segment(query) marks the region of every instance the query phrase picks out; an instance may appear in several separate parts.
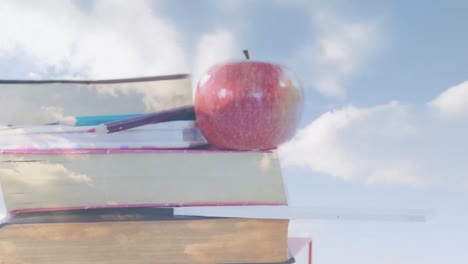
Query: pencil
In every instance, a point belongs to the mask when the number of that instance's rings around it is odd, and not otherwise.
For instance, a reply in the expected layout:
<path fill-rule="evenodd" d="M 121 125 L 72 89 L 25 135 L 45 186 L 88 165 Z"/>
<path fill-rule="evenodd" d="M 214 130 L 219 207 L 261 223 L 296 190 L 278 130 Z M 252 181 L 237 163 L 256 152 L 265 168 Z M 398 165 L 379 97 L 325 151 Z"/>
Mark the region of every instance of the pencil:
<path fill-rule="evenodd" d="M 143 115 L 144 114 L 123 114 L 121 115 L 109 115 L 87 116 L 70 116 L 60 120 L 60 121 L 52 123 L 47 124 L 50 125 L 55 125 L 76 126 L 93 126 L 98 125 L 109 122 L 113 122 L 116 121 L 135 117 Z"/>
<path fill-rule="evenodd" d="M 109 122 L 99 125 L 92 129 L 88 130 L 88 132 L 95 133 L 108 134 L 117 132 L 129 129 L 146 125 L 151 124 L 169 121 L 184 120 L 195 120 L 195 114 L 193 105 L 191 105 L 153 113 L 145 114 L 139 116 L 127 118 L 126 119 Z"/>

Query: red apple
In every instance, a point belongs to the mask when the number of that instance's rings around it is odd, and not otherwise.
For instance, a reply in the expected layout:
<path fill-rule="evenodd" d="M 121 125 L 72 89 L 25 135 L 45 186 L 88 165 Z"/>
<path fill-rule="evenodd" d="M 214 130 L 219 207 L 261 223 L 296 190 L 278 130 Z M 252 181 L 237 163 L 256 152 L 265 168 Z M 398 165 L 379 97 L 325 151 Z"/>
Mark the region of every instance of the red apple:
<path fill-rule="evenodd" d="M 303 104 L 303 91 L 296 77 L 289 71 L 277 64 L 251 61 L 232 62 L 216 65 L 209 70 L 199 81 L 195 95 L 195 110 L 198 125 L 210 144 L 218 148 L 243 150 L 272 149 L 291 138 L 295 132 L 301 117 Z"/>

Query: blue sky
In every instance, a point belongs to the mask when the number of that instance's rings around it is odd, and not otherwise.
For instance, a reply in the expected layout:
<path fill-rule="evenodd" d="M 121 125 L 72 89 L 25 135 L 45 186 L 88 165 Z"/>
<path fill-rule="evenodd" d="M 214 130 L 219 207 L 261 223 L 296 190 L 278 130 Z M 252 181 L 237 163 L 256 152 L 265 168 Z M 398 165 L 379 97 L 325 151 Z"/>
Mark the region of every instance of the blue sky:
<path fill-rule="evenodd" d="M 468 200 L 468 147 L 465 136 L 468 131 L 468 59 L 468 38 L 464 32 L 468 23 L 466 12 L 467 4 L 462 1 L 439 2 L 407 1 L 245 1 L 76 1 L 0 1 L 0 79 L 44 78 L 112 78 L 175 73 L 192 73 L 195 81 L 211 64 L 228 59 L 242 59 L 242 49 L 248 48 L 255 59 L 282 63 L 296 72 L 304 85 L 306 100 L 303 122 L 296 138 L 282 146 L 280 153 L 292 204 L 339 208 L 353 207 L 388 208 L 433 208 L 438 213 L 426 223 L 383 223 L 334 221 L 294 222 L 291 226 L 291 233 L 310 235 L 314 241 L 314 262 L 323 263 L 459 263 L 467 260 L 468 208 L 464 201 Z"/>

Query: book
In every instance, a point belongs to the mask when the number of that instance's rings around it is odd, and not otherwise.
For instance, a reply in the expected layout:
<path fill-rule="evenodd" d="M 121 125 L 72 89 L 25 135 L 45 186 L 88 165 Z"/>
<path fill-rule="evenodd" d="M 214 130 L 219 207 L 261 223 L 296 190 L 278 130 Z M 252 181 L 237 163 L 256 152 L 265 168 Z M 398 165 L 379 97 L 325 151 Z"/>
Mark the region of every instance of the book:
<path fill-rule="evenodd" d="M 0 81 L 0 103 L 6 109 L 16 109 L 0 115 L 0 123 L 5 126 L 0 131 L 0 181 L 7 214 L 0 226 L 0 263 L 279 263 L 292 263 L 294 259 L 289 255 L 287 240 L 289 219 L 280 213 L 278 219 L 223 215 L 223 208 L 266 206 L 286 205 L 287 201 L 277 151 L 222 151 L 206 147 L 206 142 L 190 116 L 170 117 L 179 123 L 169 122 L 164 111 L 192 105 L 191 83 L 186 75 L 130 79 L 94 81 L 47 80 L 43 81 Z M 102 119 L 109 134 L 97 133 Z M 189 212 L 175 210 L 189 207 L 201 209 Z M 218 207 L 222 212 L 206 211 L 206 207 Z M 154 124 L 155 120 L 167 122 Z"/>
<path fill-rule="evenodd" d="M 9 128 L 0 129 L 0 153 L 35 153 L 40 152 L 47 153 L 51 151 L 56 153 L 76 150 L 97 149 L 147 149 L 152 148 L 156 149 L 179 148 L 183 149 L 203 146 L 208 144 L 194 121 L 174 121 L 154 124 L 132 129 L 108 135 L 96 133 L 87 133 L 93 126 L 85 126 L 73 127 L 60 125 L 38 126 L 33 126 L 18 128 L 13 127 Z"/>
<path fill-rule="evenodd" d="M 277 151 L 244 152 L 236 151 L 225 151 L 201 149 L 187 150 L 121 149 L 108 150 L 104 149 L 82 150 L 76 149 L 67 154 L 62 153 L 18 154 L 0 154 L 0 180 L 7 212 L 29 209 L 54 208 L 82 208 L 112 206 L 129 206 L 148 205 L 152 206 L 225 205 L 286 205 L 287 201 Z"/>
<path fill-rule="evenodd" d="M 306 207 L 301 207 L 286 205 L 261 205 L 239 206 L 231 205 L 229 206 L 200 206 L 180 207 L 174 208 L 174 213 L 178 215 L 204 216 L 207 217 L 236 217 L 262 219 L 286 219 L 331 220 L 389 221 L 412 222 L 425 222 L 431 213 L 429 210 L 418 210 L 364 209 L 354 208 L 350 209 L 340 208 L 328 208 Z"/>
<path fill-rule="evenodd" d="M 312 264 L 312 241 L 310 238 L 304 237 L 289 237 L 288 240 L 288 246 L 290 253 L 294 258 L 296 264 Z"/>
<path fill-rule="evenodd" d="M 45 263 L 49 264 L 58 263 L 206 263 L 292 263 L 288 251 L 288 220 L 249 219 L 233 218 L 205 218 L 174 216 L 170 208 L 128 208 L 126 209 L 102 209 L 36 213 L 24 213 L 10 217 L 0 228 L 0 263 Z"/>
<path fill-rule="evenodd" d="M 5 111 L 0 112 L 0 125 L 25 126 L 41 125 L 58 122 L 63 119 L 72 116 L 85 116 L 141 114 L 161 111 L 192 104 L 193 99 L 191 81 L 188 75 L 172 75 L 168 76 L 158 76 L 138 78 L 106 80 L 40 80 L 36 81 L 28 80 L 0 80 L 0 104 Z"/>

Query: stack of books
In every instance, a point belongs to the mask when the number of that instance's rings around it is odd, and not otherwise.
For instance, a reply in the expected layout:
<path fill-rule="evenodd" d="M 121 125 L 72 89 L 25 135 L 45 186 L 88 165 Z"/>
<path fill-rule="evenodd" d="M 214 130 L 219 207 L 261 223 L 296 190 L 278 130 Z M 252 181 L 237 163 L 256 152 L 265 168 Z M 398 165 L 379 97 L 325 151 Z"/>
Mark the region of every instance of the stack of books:
<path fill-rule="evenodd" d="M 294 259 L 288 246 L 288 217 L 269 217 L 270 209 L 287 206 L 287 196 L 276 151 L 236 151 L 220 150 L 210 147 L 191 118 L 142 126 L 110 134 L 96 133 L 96 126 L 107 123 L 192 104 L 191 82 L 186 75 L 176 75 L 150 78 L 92 81 L 0 81 L 0 103 L 15 110 L 0 114 L 0 161 L 0 182 L 7 214 L 0 225 L 0 263 L 293 263 Z"/>

